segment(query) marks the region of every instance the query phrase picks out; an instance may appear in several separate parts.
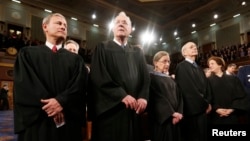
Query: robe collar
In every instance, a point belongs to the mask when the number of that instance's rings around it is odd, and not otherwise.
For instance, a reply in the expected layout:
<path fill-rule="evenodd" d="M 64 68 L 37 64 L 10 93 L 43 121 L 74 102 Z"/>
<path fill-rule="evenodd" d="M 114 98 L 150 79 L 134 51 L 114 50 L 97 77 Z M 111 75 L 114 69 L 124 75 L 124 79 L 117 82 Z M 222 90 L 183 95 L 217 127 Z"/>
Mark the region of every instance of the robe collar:
<path fill-rule="evenodd" d="M 121 46 L 123 45 L 114 38 L 113 41 L 119 45 L 120 46 Z M 127 44 L 127 42 L 124 42 L 126 43 L 122 46 L 126 46 Z"/>
<path fill-rule="evenodd" d="M 54 45 L 51 43 L 47 41 L 46 41 L 45 45 L 51 49 L 52 49 Z M 60 45 L 56 45 L 58 51 L 61 47 L 62 49 L 62 44 L 58 44 Z"/>

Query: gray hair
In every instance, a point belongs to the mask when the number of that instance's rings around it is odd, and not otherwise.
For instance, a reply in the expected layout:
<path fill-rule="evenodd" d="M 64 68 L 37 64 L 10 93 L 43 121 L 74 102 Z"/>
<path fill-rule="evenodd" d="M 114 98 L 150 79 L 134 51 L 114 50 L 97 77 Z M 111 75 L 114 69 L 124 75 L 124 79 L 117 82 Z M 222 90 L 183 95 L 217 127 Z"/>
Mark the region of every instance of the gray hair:
<path fill-rule="evenodd" d="M 197 47 L 197 45 L 193 42 L 189 42 L 185 43 L 182 47 L 181 52 L 183 57 L 184 56 L 185 57 L 184 53 L 187 47 L 192 46 L 193 46 L 193 45 Z"/>
<path fill-rule="evenodd" d="M 67 40 L 64 44 L 65 47 L 66 45 L 71 43 L 75 45 L 76 45 L 77 49 L 79 49 L 79 45 L 76 41 L 72 40 Z"/>
<path fill-rule="evenodd" d="M 62 14 L 58 13 L 54 13 L 52 14 L 51 14 L 47 16 L 43 19 L 42 24 L 48 24 L 49 23 L 51 18 L 55 16 L 58 16 L 64 18 L 66 21 L 66 19 Z"/>
<path fill-rule="evenodd" d="M 122 16 L 122 17 L 126 17 L 129 23 L 127 23 L 131 25 L 129 26 L 132 26 L 132 23 L 129 16 L 128 17 L 124 11 L 121 11 L 115 18 L 114 22 L 115 22 L 117 17 Z"/>
<path fill-rule="evenodd" d="M 153 62 L 158 61 L 164 56 L 169 56 L 169 53 L 165 51 L 160 51 L 156 53 L 153 58 Z"/>

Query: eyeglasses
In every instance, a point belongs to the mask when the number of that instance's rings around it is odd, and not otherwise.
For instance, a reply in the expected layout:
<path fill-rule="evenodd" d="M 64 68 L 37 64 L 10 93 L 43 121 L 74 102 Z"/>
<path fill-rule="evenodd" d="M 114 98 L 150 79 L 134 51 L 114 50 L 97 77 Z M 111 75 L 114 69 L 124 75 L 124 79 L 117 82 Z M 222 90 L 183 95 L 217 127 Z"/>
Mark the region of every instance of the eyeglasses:
<path fill-rule="evenodd" d="M 156 61 L 164 64 L 169 63 L 170 65 L 171 61 L 169 60 L 165 60 L 161 61 Z"/>

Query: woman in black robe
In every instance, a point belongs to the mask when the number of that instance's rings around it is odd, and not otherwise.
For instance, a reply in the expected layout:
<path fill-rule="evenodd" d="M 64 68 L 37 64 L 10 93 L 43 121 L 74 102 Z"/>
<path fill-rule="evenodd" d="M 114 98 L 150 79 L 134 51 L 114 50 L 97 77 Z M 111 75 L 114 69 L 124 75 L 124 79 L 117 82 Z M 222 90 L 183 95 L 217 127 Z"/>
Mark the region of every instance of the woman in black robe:
<path fill-rule="evenodd" d="M 151 141 L 179 141 L 180 139 L 179 121 L 182 119 L 182 110 L 183 108 L 181 95 L 178 93 L 176 84 L 172 78 L 168 74 L 170 63 L 170 58 L 168 53 L 164 51 L 160 51 L 156 53 L 153 59 L 154 65 L 154 71 L 150 74 L 151 78 L 149 105 L 148 109 L 151 129 Z"/>
<path fill-rule="evenodd" d="M 249 104 L 247 100 L 247 95 L 245 91 L 244 90 L 243 86 L 238 78 L 234 76 L 226 75 L 223 71 L 225 66 L 225 62 L 224 61 L 221 57 L 217 57 L 213 56 L 208 59 L 208 65 L 213 74 L 208 78 L 211 86 L 213 99 L 212 102 L 212 106 L 211 121 L 212 125 L 223 124 L 223 125 L 230 124 L 239 124 L 239 117 L 240 113 L 246 111 Z"/>

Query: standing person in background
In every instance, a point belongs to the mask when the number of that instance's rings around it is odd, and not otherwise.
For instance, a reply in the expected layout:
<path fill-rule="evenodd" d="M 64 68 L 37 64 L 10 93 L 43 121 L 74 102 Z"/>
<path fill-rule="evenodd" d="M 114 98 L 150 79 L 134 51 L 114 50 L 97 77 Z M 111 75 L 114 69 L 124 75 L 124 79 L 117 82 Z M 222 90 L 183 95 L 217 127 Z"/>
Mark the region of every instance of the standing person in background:
<path fill-rule="evenodd" d="M 239 67 L 238 71 L 237 76 L 240 80 L 244 87 L 245 91 L 246 91 L 249 103 L 250 103 L 250 65 L 244 65 L 246 66 Z M 250 124 L 250 106 L 248 110 L 248 111 L 245 117 L 245 121 L 243 121 L 249 124 Z"/>
<path fill-rule="evenodd" d="M 246 112 L 249 104 L 248 101 L 246 92 L 244 90 L 243 86 L 240 81 L 237 77 L 231 75 L 227 75 L 223 72 L 225 69 L 225 64 L 224 60 L 220 57 L 219 57 L 214 56 L 209 58 L 207 62 L 210 69 L 213 73 L 208 79 L 210 83 L 211 87 L 213 100 L 212 99 L 212 104 L 211 121 L 212 125 L 219 125 L 217 124 L 225 125 L 240 124 L 239 120 L 240 114 Z"/>
<path fill-rule="evenodd" d="M 71 52 L 75 54 L 78 54 L 79 49 L 79 45 L 76 41 L 72 40 L 67 40 L 64 44 L 64 48 Z M 83 72 L 85 77 L 86 75 L 87 79 L 84 80 L 86 80 L 84 86 L 87 86 L 88 85 L 88 74 L 90 71 L 89 67 L 84 63 Z M 84 135 L 85 139 L 87 134 L 86 132 L 87 124 L 87 120 L 85 116 L 83 120 L 82 118 L 83 122 L 82 128 Z M 85 95 L 84 107 L 86 107 L 84 112 L 84 113 L 87 112 L 86 109 L 87 111 L 87 88 L 85 92 L 86 92 L 86 93 L 83 93 L 84 97 Z"/>
<path fill-rule="evenodd" d="M 149 120 L 152 137 L 151 138 L 152 141 L 180 141 L 181 137 L 180 132 L 179 122 L 180 122 L 183 116 L 182 114 L 183 108 L 182 98 L 180 94 L 177 89 L 175 81 L 167 74 L 164 72 L 168 72 L 170 64 L 170 58 L 168 53 L 164 51 L 160 51 L 155 54 L 153 59 L 154 67 L 154 72 L 151 72 L 150 76 L 151 78 L 149 103 L 148 106 Z"/>
<path fill-rule="evenodd" d="M 67 40 L 64 44 L 64 48 L 73 53 L 78 54 L 79 48 L 79 44 L 73 40 Z"/>
<path fill-rule="evenodd" d="M 184 117 L 181 123 L 182 134 L 183 136 L 183 140 L 188 141 L 207 141 L 207 126 L 208 122 L 207 115 L 211 110 L 211 106 L 210 104 L 211 98 L 211 94 L 208 81 L 205 75 L 203 70 L 196 65 L 195 59 L 198 54 L 197 45 L 192 42 L 187 42 L 182 48 L 182 54 L 185 59 L 177 65 L 176 70 L 176 76 L 175 78 L 179 89 L 183 97 L 183 106 L 184 104 L 183 115 Z"/>
<path fill-rule="evenodd" d="M 231 64 L 228 64 L 226 71 L 225 71 L 227 75 L 231 75 L 235 76 L 237 74 L 235 74 L 237 67 L 238 66 L 234 63 L 229 63 Z"/>
<path fill-rule="evenodd" d="M 85 88 L 84 84 L 86 77 L 83 72 L 82 73 L 84 64 L 83 60 L 80 56 L 71 53 L 62 47 L 62 45 L 66 38 L 67 34 L 67 23 L 65 17 L 57 12 L 49 15 L 43 19 L 42 27 L 46 37 L 46 41 L 45 45 L 30 47 L 25 47 L 21 49 L 17 57 L 14 67 L 14 125 L 15 133 L 18 134 L 18 141 L 82 141 L 82 132 L 81 127 L 84 117 L 85 119 L 84 94 Z"/>
<path fill-rule="evenodd" d="M 140 48 L 131 46 L 128 42 L 128 38 L 132 30 L 132 27 L 130 19 L 124 12 L 120 12 L 116 18 L 115 16 L 113 31 L 114 39 L 109 41 L 98 44 L 94 52 L 91 64 L 91 71 L 90 76 L 92 88 L 91 92 L 93 96 L 94 116 L 92 124 L 93 126 L 92 141 L 141 141 L 143 140 L 140 134 L 141 130 L 139 125 L 140 121 L 140 114 L 143 113 L 146 108 L 148 100 L 149 82 L 149 75 L 144 55 Z"/>
<path fill-rule="evenodd" d="M 2 106 L 2 110 L 9 110 L 9 105 L 8 96 L 8 92 L 9 90 L 8 85 L 3 85 L 3 86 L 0 91 L 0 106 Z"/>
<path fill-rule="evenodd" d="M 78 54 L 79 50 L 79 44 L 73 40 L 67 40 L 64 44 L 64 48 L 73 53 Z M 88 73 L 90 72 L 90 68 L 85 64 L 85 68 L 86 68 Z M 85 70 L 83 71 L 86 72 Z"/>

